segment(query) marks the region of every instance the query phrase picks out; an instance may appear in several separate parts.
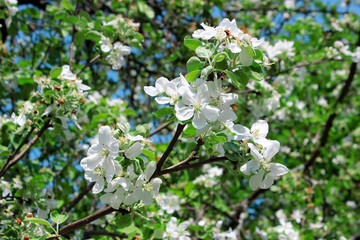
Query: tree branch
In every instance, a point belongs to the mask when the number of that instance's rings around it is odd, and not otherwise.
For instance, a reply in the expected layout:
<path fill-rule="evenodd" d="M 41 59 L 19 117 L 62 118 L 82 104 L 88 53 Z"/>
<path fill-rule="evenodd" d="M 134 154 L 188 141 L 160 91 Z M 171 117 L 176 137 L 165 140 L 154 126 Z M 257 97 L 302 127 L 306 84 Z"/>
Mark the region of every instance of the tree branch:
<path fill-rule="evenodd" d="M 161 168 L 165 161 L 172 151 L 175 145 L 183 130 L 185 126 L 186 125 L 178 124 L 176 131 L 171 141 L 168 146 L 168 147 L 162 156 L 157 164 L 157 168 L 154 174 L 155 175 L 161 171 Z"/>
<path fill-rule="evenodd" d="M 160 124 L 155 130 L 150 133 L 147 137 L 148 138 L 154 135 L 171 124 L 175 121 L 171 121 L 163 124 Z"/>
<path fill-rule="evenodd" d="M 7 170 L 18 162 L 31 148 L 37 141 L 42 135 L 50 125 L 50 119 L 46 121 L 44 125 L 31 140 L 23 150 L 17 155 L 12 159 L 11 159 L 9 155 L 8 162 L 4 164 L 2 168 L 0 170 L 0 178 L 4 175 Z M 25 143 L 25 141 L 24 140 L 20 147 L 15 152 L 21 151 L 20 150 L 20 149 Z M 30 136 L 29 132 L 28 135 L 26 137 L 28 140 Z"/>
<path fill-rule="evenodd" d="M 101 54 L 97 55 L 92 59 L 88 62 L 86 64 L 83 68 L 76 73 L 76 75 L 80 74 L 81 73 L 88 67 L 95 62 L 101 57 Z"/>
<path fill-rule="evenodd" d="M 122 213 L 123 215 L 125 214 L 129 214 L 131 211 L 127 209 L 121 209 L 117 210 L 111 207 L 112 206 L 108 206 L 84 218 L 69 224 L 63 227 L 59 230 L 59 234 L 61 235 L 65 235 L 71 233 L 77 229 L 90 223 L 95 220 L 104 216 L 115 211 Z"/>

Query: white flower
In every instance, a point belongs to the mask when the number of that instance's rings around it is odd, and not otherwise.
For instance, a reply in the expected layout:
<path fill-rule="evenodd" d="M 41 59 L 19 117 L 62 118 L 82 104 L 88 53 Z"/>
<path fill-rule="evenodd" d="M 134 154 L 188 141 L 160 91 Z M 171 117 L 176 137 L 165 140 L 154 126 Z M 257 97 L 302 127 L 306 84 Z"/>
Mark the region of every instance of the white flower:
<path fill-rule="evenodd" d="M 215 122 L 219 115 L 220 110 L 214 106 L 210 105 L 210 97 L 208 92 L 208 88 L 206 84 L 203 84 L 197 88 L 197 92 L 195 95 L 189 88 L 185 88 L 182 96 L 182 100 L 175 105 L 176 117 L 181 121 L 185 121 L 193 117 L 192 122 L 193 126 L 198 129 L 204 128 L 207 124 L 207 120 L 211 122 Z"/>
<path fill-rule="evenodd" d="M 105 174 L 107 181 L 110 180 L 115 173 L 114 159 L 118 156 L 119 150 L 119 142 L 113 137 L 109 126 L 102 126 L 99 130 L 98 142 L 90 147 L 87 153 L 87 157 L 82 159 L 80 162 L 80 164 L 85 171 L 89 172 L 93 172 L 97 167 L 101 167 L 101 172 L 105 171 Z M 90 179 L 94 180 L 93 176 L 88 178 Z M 100 173 L 96 171 L 95 175 Z M 90 173 L 87 175 L 92 176 Z"/>
<path fill-rule="evenodd" d="M 155 171 L 156 169 L 156 164 L 154 161 L 150 161 L 152 162 L 149 162 L 145 169 L 145 173 L 140 175 L 136 182 L 135 187 L 136 185 L 136 189 L 134 192 L 134 197 L 136 201 L 140 199 L 144 202 L 145 205 L 151 205 L 153 202 L 153 196 L 157 197 L 159 193 L 160 185 L 163 181 L 159 178 L 150 179 Z M 154 195 L 152 196 L 151 193 Z"/>
<path fill-rule="evenodd" d="M 23 111 L 22 110 L 20 114 L 17 118 L 14 112 L 13 114 L 12 112 L 11 119 L 13 123 L 18 125 L 22 127 L 23 126 L 25 125 L 26 121 L 26 117 Z"/>
<path fill-rule="evenodd" d="M 167 214 L 172 214 L 176 211 L 180 211 L 180 200 L 179 196 L 175 195 L 171 193 L 169 195 L 165 196 L 164 196 L 158 201 L 161 208 L 167 212 Z"/>
<path fill-rule="evenodd" d="M 113 46 L 113 48 L 109 55 L 106 58 L 106 59 L 111 66 L 112 64 L 112 69 L 117 70 L 121 68 L 121 67 L 125 65 L 125 60 L 124 56 L 127 55 L 129 55 L 131 52 L 131 48 L 128 46 L 123 45 L 119 42 L 115 42 Z"/>
<path fill-rule="evenodd" d="M 100 42 L 99 40 L 100 47 L 102 51 L 108 53 L 106 52 L 110 52 L 112 47 L 112 43 L 110 39 L 104 36 L 102 36 Z"/>
<path fill-rule="evenodd" d="M 177 220 L 175 217 L 171 217 L 171 218 L 166 227 L 166 232 L 164 232 L 163 237 L 163 239 L 178 240 L 191 240 L 190 235 L 191 234 L 187 231 L 185 231 L 186 229 L 190 224 L 188 221 L 185 221 L 177 225 Z"/>
<path fill-rule="evenodd" d="M 69 65 L 66 65 L 62 66 L 62 71 L 59 77 L 59 78 L 67 80 L 76 80 L 76 75 L 71 72 L 70 70 L 70 66 Z"/>
<path fill-rule="evenodd" d="M 131 145 L 131 147 L 126 150 L 124 154 L 126 158 L 131 159 L 135 158 L 136 157 L 142 153 L 144 146 L 145 145 L 139 142 L 135 142 L 135 143 Z"/>

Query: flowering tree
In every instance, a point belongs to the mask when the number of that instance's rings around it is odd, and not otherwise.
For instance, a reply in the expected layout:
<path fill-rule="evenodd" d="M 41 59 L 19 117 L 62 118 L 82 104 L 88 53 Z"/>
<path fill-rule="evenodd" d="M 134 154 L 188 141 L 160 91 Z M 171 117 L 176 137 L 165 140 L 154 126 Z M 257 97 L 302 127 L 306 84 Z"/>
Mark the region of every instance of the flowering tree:
<path fill-rule="evenodd" d="M 356 190 L 360 184 L 359 153 L 360 125 L 358 63 L 360 59 L 360 27 L 358 1 L 344 1 L 338 5 L 331 5 L 325 1 L 96 1 L 54 1 L 0 0 L 1 35 L 0 54 L 1 67 L 0 166 L 0 235 L 2 239 L 108 239 L 115 238 L 140 239 L 359 239 L 360 212 L 356 211 L 360 196 Z"/>

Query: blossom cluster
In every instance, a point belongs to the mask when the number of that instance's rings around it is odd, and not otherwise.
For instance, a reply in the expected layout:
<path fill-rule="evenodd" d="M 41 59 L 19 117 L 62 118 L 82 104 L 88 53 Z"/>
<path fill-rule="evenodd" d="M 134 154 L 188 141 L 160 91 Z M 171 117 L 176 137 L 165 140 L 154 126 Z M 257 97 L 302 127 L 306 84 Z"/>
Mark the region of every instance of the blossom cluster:
<path fill-rule="evenodd" d="M 11 118 L 13 123 L 18 125 L 22 128 L 24 128 L 25 124 L 30 125 L 35 124 L 37 119 L 41 119 L 46 117 L 50 117 L 54 119 L 52 123 L 54 125 L 58 122 L 64 132 L 66 138 L 69 134 L 67 121 L 71 119 L 78 128 L 82 129 L 77 119 L 77 115 L 80 111 L 81 104 L 85 102 L 86 92 L 92 88 L 82 83 L 82 80 L 70 71 L 69 65 L 65 65 L 61 68 L 56 68 L 57 73 L 49 74 L 53 76 L 47 76 L 35 77 L 34 80 L 38 85 L 38 91 L 32 92 L 32 97 L 31 101 L 26 101 L 22 106 L 19 112 L 19 117 L 13 112 Z"/>
<path fill-rule="evenodd" d="M 153 160 L 148 163 L 143 173 L 137 174 L 135 167 L 135 158 L 141 154 L 145 145 L 149 141 L 140 135 L 133 136 L 129 132 L 130 128 L 129 124 L 118 125 L 119 129 L 114 134 L 121 137 L 115 138 L 111 130 L 109 126 L 103 126 L 99 128 L 98 141 L 91 146 L 87 152 L 87 156 L 80 161 L 81 166 L 85 172 L 85 179 L 91 182 L 95 182 L 92 193 L 97 194 L 103 191 L 106 193 L 100 198 L 103 203 L 109 203 L 113 208 L 118 209 L 122 203 L 130 206 L 141 199 L 144 204 L 149 205 L 153 203 L 153 199 L 158 197 L 161 179 L 152 177 L 156 169 L 156 164 Z M 121 156 L 131 161 L 126 165 L 116 159 Z"/>
<path fill-rule="evenodd" d="M 254 190 L 259 187 L 262 188 L 268 188 L 273 184 L 276 177 L 287 173 L 288 169 L 281 164 L 275 163 L 270 163 L 271 158 L 279 151 L 280 145 L 277 141 L 268 140 L 265 138 L 268 132 L 268 125 L 266 121 L 260 120 L 253 125 L 251 131 L 242 125 L 233 123 L 238 119 L 232 107 L 238 100 L 237 93 L 229 93 L 223 86 L 226 81 L 214 74 L 212 79 L 208 78 L 208 74 L 203 74 L 203 71 L 214 66 L 210 65 L 201 71 L 201 77 L 192 82 L 182 75 L 170 81 L 163 77 L 157 79 L 154 86 L 145 86 L 144 91 L 149 95 L 155 97 L 155 101 L 160 104 L 169 104 L 173 107 L 176 118 L 183 123 L 190 123 L 196 130 L 196 134 L 202 137 L 210 136 L 212 134 L 225 134 L 226 138 L 225 142 L 215 142 L 213 148 L 212 154 L 220 156 L 225 156 L 224 144 L 233 140 L 246 142 L 254 159 L 245 164 L 240 170 L 246 175 L 254 174 L 250 179 L 250 187 Z M 235 54 L 239 54 L 240 65 L 235 65 L 233 70 L 229 65 L 227 70 L 223 71 L 232 79 L 237 79 L 236 71 L 248 71 L 245 66 L 252 66 L 256 65 L 258 60 L 254 61 L 254 49 L 260 46 L 261 41 L 237 28 L 235 20 L 224 19 L 218 27 L 210 27 L 202 23 L 203 28 L 194 32 L 193 37 L 208 41 L 214 38 L 216 42 L 216 47 L 218 51 L 225 52 L 229 50 Z M 274 104 L 278 106 L 279 98 L 278 97 Z M 212 58 L 216 61 L 216 56 L 208 56 Z M 202 47 L 200 45 L 195 51 Z M 232 58 L 227 61 L 233 61 Z"/>

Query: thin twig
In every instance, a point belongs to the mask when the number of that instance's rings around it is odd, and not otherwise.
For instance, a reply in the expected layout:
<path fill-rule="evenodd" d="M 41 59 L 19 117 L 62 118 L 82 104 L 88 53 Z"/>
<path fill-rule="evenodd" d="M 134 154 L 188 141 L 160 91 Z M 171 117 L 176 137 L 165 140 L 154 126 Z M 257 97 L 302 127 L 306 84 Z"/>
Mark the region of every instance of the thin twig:
<path fill-rule="evenodd" d="M 88 62 L 86 64 L 83 68 L 76 73 L 76 75 L 80 74 L 81 73 L 88 67 L 96 61 L 101 57 L 100 53 L 99 55 L 97 55 L 92 59 Z"/>
<path fill-rule="evenodd" d="M 171 121 L 163 124 L 161 124 L 146 137 L 148 138 L 154 135 L 171 124 L 175 121 Z"/>

